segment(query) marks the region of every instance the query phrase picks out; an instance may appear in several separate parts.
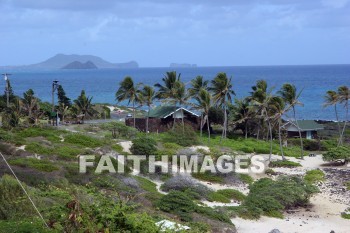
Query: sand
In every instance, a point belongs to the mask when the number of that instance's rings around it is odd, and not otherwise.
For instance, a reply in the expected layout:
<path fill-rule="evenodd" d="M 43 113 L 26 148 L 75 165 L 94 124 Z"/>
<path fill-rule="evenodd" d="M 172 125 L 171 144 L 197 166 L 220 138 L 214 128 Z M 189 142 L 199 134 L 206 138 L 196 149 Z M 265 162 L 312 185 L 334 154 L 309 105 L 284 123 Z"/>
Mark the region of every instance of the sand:
<path fill-rule="evenodd" d="M 130 141 L 125 141 L 117 143 L 122 146 L 124 152 L 129 153 L 131 153 L 130 149 L 132 145 L 132 142 Z"/>

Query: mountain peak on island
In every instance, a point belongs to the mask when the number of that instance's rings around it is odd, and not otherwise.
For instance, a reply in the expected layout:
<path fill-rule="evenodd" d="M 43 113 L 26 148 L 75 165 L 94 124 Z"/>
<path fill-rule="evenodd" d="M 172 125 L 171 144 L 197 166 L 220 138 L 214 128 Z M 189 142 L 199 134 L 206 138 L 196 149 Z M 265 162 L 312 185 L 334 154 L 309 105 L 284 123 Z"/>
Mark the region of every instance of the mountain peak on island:
<path fill-rule="evenodd" d="M 64 69 L 98 69 L 98 68 L 93 62 L 89 61 L 88 61 L 84 63 L 78 61 L 74 61 L 74 62 L 68 64 L 61 68 Z"/>
<path fill-rule="evenodd" d="M 139 67 L 137 62 L 133 61 L 122 63 L 112 63 L 105 60 L 97 56 L 89 55 L 82 55 L 72 54 L 68 55 L 60 53 L 42 62 L 35 64 L 27 66 L 29 68 L 55 69 L 60 69 L 72 63 L 78 62 L 82 64 L 91 63 L 97 68 L 137 68 Z"/>

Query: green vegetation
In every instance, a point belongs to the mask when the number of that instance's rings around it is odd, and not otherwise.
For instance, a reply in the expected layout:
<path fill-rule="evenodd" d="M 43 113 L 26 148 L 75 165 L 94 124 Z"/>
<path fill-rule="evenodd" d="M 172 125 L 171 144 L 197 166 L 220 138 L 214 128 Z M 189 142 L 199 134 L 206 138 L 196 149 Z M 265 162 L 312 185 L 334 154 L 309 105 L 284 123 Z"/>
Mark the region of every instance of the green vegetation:
<path fill-rule="evenodd" d="M 343 213 L 342 211 L 341 216 L 342 218 L 350 220 L 350 208 L 347 208 Z"/>
<path fill-rule="evenodd" d="M 155 140 L 149 137 L 141 136 L 143 137 L 139 137 L 132 140 L 132 145 L 130 149 L 131 153 L 135 155 L 155 155 L 157 150 L 156 144 L 157 144 Z"/>
<path fill-rule="evenodd" d="M 8 160 L 9 164 L 18 166 L 22 167 L 35 169 L 39 171 L 46 172 L 50 172 L 54 171 L 59 170 L 59 167 L 58 167 L 52 162 L 48 160 L 41 160 L 34 158 L 20 158 L 16 159 Z"/>
<path fill-rule="evenodd" d="M 221 189 L 223 190 L 218 190 L 217 193 L 222 195 L 229 199 L 232 199 L 238 201 L 244 201 L 246 197 L 244 194 L 237 190 L 231 189 Z"/>
<path fill-rule="evenodd" d="M 254 181 L 254 179 L 250 176 L 247 174 L 238 174 L 239 179 L 244 183 L 248 184 L 252 184 Z"/>
<path fill-rule="evenodd" d="M 65 138 L 64 138 L 66 143 L 69 143 L 82 146 L 84 147 L 88 147 L 93 148 L 101 146 L 104 144 L 102 140 L 98 138 L 94 138 L 83 134 L 77 133 L 73 133 L 65 136 Z"/>
<path fill-rule="evenodd" d="M 287 209 L 299 206 L 303 206 L 308 203 L 309 199 L 314 193 L 318 192 L 318 189 L 314 186 L 297 177 L 280 177 L 275 181 L 267 178 L 263 178 L 257 181 L 250 186 L 250 192 L 239 208 L 233 209 L 237 215 L 243 218 L 254 219 L 258 218 L 263 215 L 280 218 L 282 217 L 282 212 Z"/>
<path fill-rule="evenodd" d="M 269 167 L 281 167 L 290 168 L 297 167 L 301 167 L 301 164 L 296 162 L 285 160 L 279 160 L 277 161 L 272 161 L 269 163 Z"/>
<path fill-rule="evenodd" d="M 203 173 L 197 172 L 199 173 L 191 173 L 192 177 L 196 178 L 196 179 L 209 182 L 220 183 L 224 183 L 224 177 L 220 176 L 217 174 L 212 173 L 208 171 L 207 171 Z"/>
<path fill-rule="evenodd" d="M 350 148 L 342 146 L 334 148 L 331 149 L 327 152 L 323 154 L 323 160 L 328 161 L 341 161 L 345 163 L 350 161 Z"/>
<path fill-rule="evenodd" d="M 304 179 L 305 181 L 309 183 L 314 184 L 317 182 L 324 181 L 325 177 L 325 175 L 323 171 L 321 170 L 309 170 L 311 171 L 307 171 L 305 176 Z"/>
<path fill-rule="evenodd" d="M 228 198 L 224 195 L 218 192 L 212 192 L 208 194 L 207 199 L 209 201 L 214 202 L 229 203 L 231 202 L 229 198 Z"/>
<path fill-rule="evenodd" d="M 197 135 L 195 131 L 194 131 L 192 127 L 187 127 L 183 128 L 181 125 L 177 124 L 173 129 L 165 133 L 165 142 L 168 142 L 175 143 L 182 146 L 190 146 L 199 144 L 199 140 Z"/>
<path fill-rule="evenodd" d="M 347 183 L 346 181 L 344 185 L 347 187 L 347 190 L 350 190 L 350 181 L 347 181 Z"/>

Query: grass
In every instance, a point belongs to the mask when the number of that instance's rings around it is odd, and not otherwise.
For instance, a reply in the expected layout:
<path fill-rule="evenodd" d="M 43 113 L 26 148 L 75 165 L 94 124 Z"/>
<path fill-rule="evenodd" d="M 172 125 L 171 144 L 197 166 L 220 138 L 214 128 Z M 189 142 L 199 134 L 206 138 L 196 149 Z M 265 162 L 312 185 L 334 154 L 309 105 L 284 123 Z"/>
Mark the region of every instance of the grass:
<path fill-rule="evenodd" d="M 341 216 L 342 218 L 350 220 L 350 208 L 347 208 L 343 213 L 342 211 Z"/>
<path fill-rule="evenodd" d="M 311 171 L 307 171 L 305 176 L 304 179 L 307 182 L 313 184 L 317 182 L 324 181 L 325 177 L 325 175 L 323 171 L 321 170 L 309 170 Z"/>
<path fill-rule="evenodd" d="M 239 191 L 238 190 L 230 189 L 221 189 L 223 190 L 218 190 L 217 193 L 222 195 L 229 199 L 232 199 L 238 201 L 243 201 L 246 197 L 246 195 L 245 195 Z"/>
<path fill-rule="evenodd" d="M 103 145 L 104 143 L 104 141 L 98 138 L 95 138 L 78 133 L 73 133 L 75 134 L 70 134 L 65 136 L 65 142 L 73 144 L 78 145 L 85 147 L 95 148 Z"/>
<path fill-rule="evenodd" d="M 247 174 L 237 174 L 239 175 L 239 179 L 244 183 L 248 184 L 252 184 L 254 181 L 254 179 L 250 176 Z"/>
<path fill-rule="evenodd" d="M 277 161 L 272 161 L 269 163 L 269 167 L 283 167 L 288 168 L 299 167 L 303 166 L 301 164 L 296 162 L 285 160 L 279 160 Z"/>
<path fill-rule="evenodd" d="M 22 167 L 31 168 L 35 169 L 39 171 L 46 172 L 51 172 L 57 170 L 59 170 L 60 169 L 51 162 L 52 161 L 45 160 L 41 160 L 33 158 L 19 158 L 17 159 L 9 160 L 9 164 Z"/>
<path fill-rule="evenodd" d="M 212 192 L 208 194 L 207 199 L 208 201 L 213 202 L 229 203 L 231 202 L 230 199 L 218 192 Z"/>
<path fill-rule="evenodd" d="M 209 182 L 218 183 L 224 183 L 224 178 L 220 176 L 218 176 L 210 172 L 206 172 L 202 173 L 192 173 L 192 177 L 196 178 L 196 179 Z"/>
<path fill-rule="evenodd" d="M 344 185 L 346 186 L 347 190 L 350 190 L 350 181 L 347 181 L 347 183 L 346 181 Z"/>

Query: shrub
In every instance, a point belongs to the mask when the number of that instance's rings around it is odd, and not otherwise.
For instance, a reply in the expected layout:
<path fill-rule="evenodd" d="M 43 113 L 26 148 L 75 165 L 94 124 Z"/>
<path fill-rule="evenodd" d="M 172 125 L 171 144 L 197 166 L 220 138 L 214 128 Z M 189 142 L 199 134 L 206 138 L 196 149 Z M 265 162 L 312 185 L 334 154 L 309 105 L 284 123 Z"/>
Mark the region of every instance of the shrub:
<path fill-rule="evenodd" d="M 350 221 L 350 208 L 348 208 L 343 212 L 341 213 L 341 217 L 345 219 L 349 219 Z"/>
<path fill-rule="evenodd" d="M 247 174 L 238 174 L 239 179 L 244 183 L 248 184 L 252 184 L 254 181 L 254 179 L 250 176 Z"/>
<path fill-rule="evenodd" d="M 241 201 L 245 200 L 246 196 L 247 195 L 245 195 L 239 191 L 238 190 L 230 189 L 221 189 L 223 190 L 219 190 L 216 192 L 224 196 L 229 199 L 233 199 L 237 201 Z"/>
<path fill-rule="evenodd" d="M 282 210 L 305 205 L 309 200 L 310 196 L 319 191 L 316 187 L 306 182 L 302 179 L 298 177 L 290 176 L 292 177 L 280 177 L 275 181 L 268 178 L 263 178 L 257 181 L 250 186 L 250 192 L 247 197 L 244 201 L 242 205 L 248 211 L 256 209 L 261 213 L 268 216 L 277 217 L 282 217 Z"/>
<path fill-rule="evenodd" d="M 300 167 L 301 165 L 301 164 L 296 162 L 285 160 L 279 160 L 277 161 L 272 161 L 269 163 L 269 167 L 283 167 L 287 168 Z"/>
<path fill-rule="evenodd" d="M 156 142 L 154 139 L 147 137 L 139 137 L 133 140 L 132 141 L 132 145 L 130 149 L 131 153 L 135 155 L 153 155 L 155 154 L 157 150 L 156 146 Z"/>
<path fill-rule="evenodd" d="M 125 123 L 119 122 L 109 122 L 107 123 L 101 124 L 99 127 L 104 130 L 107 130 L 115 133 L 115 137 L 124 138 L 128 139 L 133 138 L 137 135 L 137 131 L 135 128 L 131 127 L 125 125 Z"/>
<path fill-rule="evenodd" d="M 207 197 L 207 200 L 211 202 L 218 202 L 225 203 L 229 203 L 231 202 L 230 199 L 223 195 L 218 192 L 210 192 Z"/>
<path fill-rule="evenodd" d="M 69 134 L 65 136 L 65 142 L 68 143 L 69 143 L 82 146 L 84 147 L 88 147 L 93 148 L 98 147 L 103 145 L 103 141 L 101 139 L 95 138 L 83 134 L 77 133 L 73 133 L 75 134 Z"/>
<path fill-rule="evenodd" d="M 51 162 L 47 160 L 41 160 L 33 158 L 17 158 L 19 159 L 8 160 L 9 164 L 17 166 L 31 168 L 35 169 L 39 171 L 46 172 L 51 172 L 57 170 L 59 170 L 60 169 Z"/>
<path fill-rule="evenodd" d="M 64 160 L 68 160 L 77 159 L 77 156 L 83 152 L 83 150 L 81 149 L 76 148 L 72 147 L 65 146 L 62 146 L 55 148 L 55 152 L 53 153 L 57 154 L 58 158 Z"/>
<path fill-rule="evenodd" d="M 52 155 L 53 153 L 53 149 L 47 146 L 44 146 L 36 142 L 32 142 L 27 144 L 25 148 L 26 151 L 42 155 Z"/>
<path fill-rule="evenodd" d="M 51 229 L 50 230 L 48 229 L 44 226 L 42 221 L 38 219 L 39 220 L 35 219 L 34 222 L 31 218 L 27 220 L 23 220 L 17 221 L 19 220 L 13 221 L 0 221 L 0 233 L 30 233 L 34 232 L 39 233 L 53 233 L 58 232 Z"/>
<path fill-rule="evenodd" d="M 43 137 L 52 142 L 59 142 L 60 140 L 59 134 L 66 134 L 66 131 L 58 130 L 54 128 L 43 128 L 35 127 L 31 127 L 29 128 L 23 129 L 17 133 L 19 137 L 25 138 L 36 137 Z"/>
<path fill-rule="evenodd" d="M 350 149 L 346 147 L 342 146 L 334 148 L 331 149 L 327 152 L 323 154 L 323 160 L 328 161 L 336 161 L 341 160 L 345 162 L 346 162 L 350 161 Z"/>
<path fill-rule="evenodd" d="M 4 153 L 2 154 L 10 155 L 14 155 L 16 153 L 16 149 L 13 145 L 5 143 L 0 142 L 0 152 Z"/>
<path fill-rule="evenodd" d="M 269 168 L 265 170 L 265 174 L 268 175 L 276 175 L 277 174 L 273 169 Z"/>
<path fill-rule="evenodd" d="M 210 191 L 210 189 L 203 185 L 197 182 L 190 177 L 184 176 L 176 176 L 167 180 L 161 187 L 162 190 L 167 192 L 173 190 L 185 192 L 186 190 L 190 190 L 203 196 L 204 198 Z"/>
<path fill-rule="evenodd" d="M 170 142 L 175 143 L 182 146 L 190 146 L 199 144 L 199 142 L 198 137 L 196 133 L 193 129 L 192 127 L 186 126 L 185 126 L 184 130 L 181 124 L 177 124 L 174 128 L 174 129 L 168 131 L 167 133 L 168 137 L 166 137 L 166 142 Z"/>
<path fill-rule="evenodd" d="M 17 180 L 11 176 L 5 174 L 0 180 L 0 220 L 8 220 L 32 214 L 33 209 L 20 186 L 17 182 Z"/>
<path fill-rule="evenodd" d="M 191 221 L 192 219 L 191 215 L 195 210 L 196 206 L 192 200 L 184 193 L 179 191 L 170 191 L 167 195 L 163 196 L 159 201 L 157 206 L 160 210 L 178 215 L 183 221 Z"/>
<path fill-rule="evenodd" d="M 323 181 L 325 179 L 325 175 L 323 171 L 316 169 L 318 170 L 313 170 L 307 171 L 305 177 L 304 175 L 304 179 L 305 181 L 310 183 L 313 184 L 317 182 Z"/>
<path fill-rule="evenodd" d="M 199 180 L 210 182 L 219 183 L 224 183 L 224 178 L 221 176 L 216 175 L 218 174 L 214 174 L 209 171 L 205 171 L 207 172 L 201 173 L 199 172 L 190 174 L 195 178 Z"/>
<path fill-rule="evenodd" d="M 347 190 L 350 190 L 350 181 L 346 182 L 345 183 L 344 185 L 347 187 Z"/>

